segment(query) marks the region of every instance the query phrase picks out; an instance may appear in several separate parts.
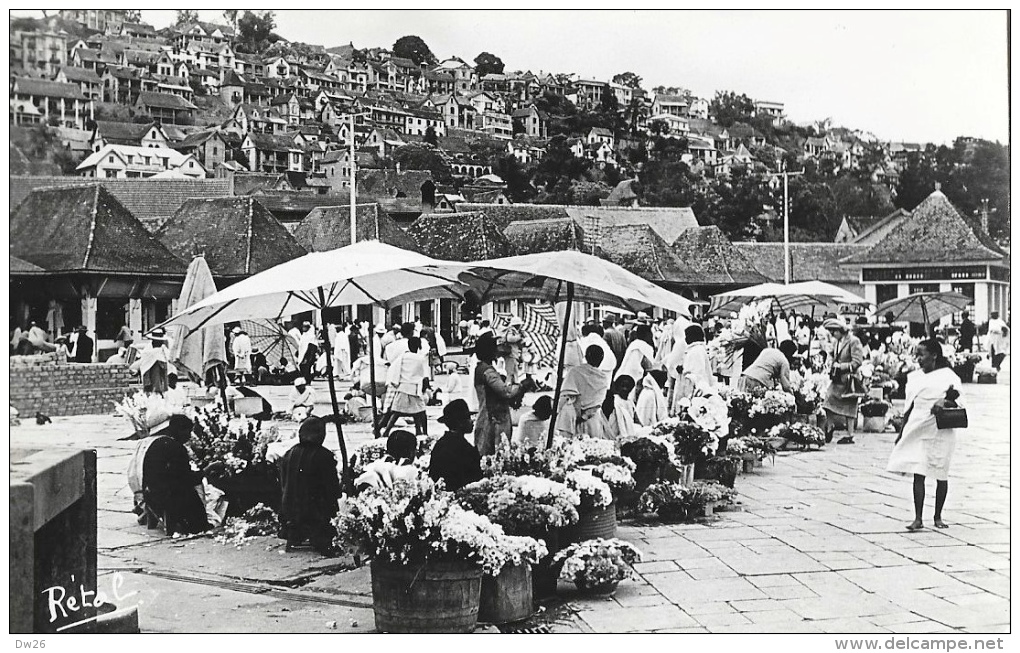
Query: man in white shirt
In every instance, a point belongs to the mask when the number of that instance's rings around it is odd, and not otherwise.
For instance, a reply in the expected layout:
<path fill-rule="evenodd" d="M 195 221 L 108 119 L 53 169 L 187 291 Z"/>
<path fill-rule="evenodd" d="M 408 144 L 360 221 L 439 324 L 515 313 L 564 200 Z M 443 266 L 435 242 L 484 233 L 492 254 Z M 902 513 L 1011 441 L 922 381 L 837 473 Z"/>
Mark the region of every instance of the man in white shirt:
<path fill-rule="evenodd" d="M 315 397 L 314 390 L 307 385 L 307 381 L 303 377 L 299 377 L 293 381 L 295 387 L 289 392 L 288 401 L 290 405 L 290 413 L 293 420 L 297 422 L 301 422 L 309 416 L 314 409 Z"/>
<path fill-rule="evenodd" d="M 384 357 L 388 364 L 392 363 L 400 354 L 407 351 L 408 347 L 407 339 L 413 337 L 414 324 L 410 322 L 406 322 L 396 328 L 399 329 L 395 336 L 395 339 L 385 346 L 384 353 Z"/>

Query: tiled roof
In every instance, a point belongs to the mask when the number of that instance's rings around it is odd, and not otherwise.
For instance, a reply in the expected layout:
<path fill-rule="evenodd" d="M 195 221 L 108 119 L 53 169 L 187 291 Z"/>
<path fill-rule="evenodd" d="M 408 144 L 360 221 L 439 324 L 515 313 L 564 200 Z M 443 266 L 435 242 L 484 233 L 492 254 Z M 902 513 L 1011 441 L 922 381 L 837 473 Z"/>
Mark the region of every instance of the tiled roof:
<path fill-rule="evenodd" d="M 70 66 L 63 66 L 60 70 L 66 77 L 69 83 L 78 82 L 86 82 L 96 84 L 101 83 L 101 79 L 97 73 L 91 69 L 81 68 Z"/>
<path fill-rule="evenodd" d="M 465 261 L 483 260 L 504 257 L 515 253 L 514 249 L 497 224 L 482 212 L 470 213 L 435 213 L 422 215 L 408 227 L 408 232 L 418 245 L 422 252 L 432 257 L 444 260 Z"/>
<path fill-rule="evenodd" d="M 419 170 L 406 170 L 398 172 L 390 169 L 378 170 L 356 170 L 358 197 L 378 199 L 385 198 L 393 198 L 401 195 L 405 197 L 420 200 L 422 192 L 422 186 L 432 181 L 431 171 Z"/>
<path fill-rule="evenodd" d="M 232 69 L 228 70 L 221 83 L 221 87 L 226 86 L 245 86 L 245 81 Z"/>
<path fill-rule="evenodd" d="M 911 213 L 900 207 L 890 214 L 874 221 L 869 225 L 862 225 L 864 228 L 857 231 L 851 242 L 862 244 L 872 245 L 884 238 L 886 234 L 900 222 L 910 217 Z"/>
<path fill-rule="evenodd" d="M 251 194 L 281 222 L 302 221 L 314 208 L 343 205 L 344 201 L 343 197 L 331 195 L 321 195 L 317 193 L 307 191 L 267 190 L 258 190 Z"/>
<path fill-rule="evenodd" d="M 25 77 L 17 77 L 14 82 L 15 87 L 13 93 L 37 96 L 82 100 L 86 99 L 78 85 Z"/>
<path fill-rule="evenodd" d="M 859 245 L 828 243 L 790 243 L 792 282 L 819 280 L 836 284 L 855 284 L 859 283 L 860 265 L 843 265 L 839 262 L 848 256 L 865 251 L 868 247 Z M 748 261 L 771 282 L 782 282 L 784 278 L 784 244 L 780 242 L 733 242 L 733 246 L 745 256 Z"/>
<path fill-rule="evenodd" d="M 648 225 L 667 243 L 675 241 L 683 231 L 690 227 L 699 226 L 692 209 L 688 207 L 644 207 L 634 208 L 624 207 L 580 206 L 530 204 L 492 205 L 466 203 L 458 206 L 459 211 L 475 211 L 484 210 L 489 217 L 495 220 L 503 227 L 514 221 L 548 218 L 571 217 L 584 229 L 586 216 L 598 218 L 602 228 L 630 225 Z"/>
<path fill-rule="evenodd" d="M 756 269 L 743 253 L 733 246 L 718 226 L 697 227 L 686 229 L 672 245 L 673 250 L 681 260 L 698 272 L 700 285 L 753 285 L 766 281 L 766 277 Z"/>
<path fill-rule="evenodd" d="M 145 223 L 151 220 L 169 218 L 187 199 L 229 196 L 231 187 L 228 179 L 169 180 L 133 179 L 104 179 L 98 182 L 138 219 Z M 10 204 L 15 207 L 35 189 L 59 186 L 69 186 L 94 185 L 97 180 L 78 177 L 42 176 L 10 176 Z"/>
<path fill-rule="evenodd" d="M 921 202 L 912 212 L 909 218 L 902 220 L 883 238 L 864 252 L 847 257 L 846 262 L 859 264 L 878 263 L 935 263 L 969 261 L 1002 261 L 1006 254 L 978 227 L 973 226 L 965 220 L 942 192 L 936 190 Z"/>
<path fill-rule="evenodd" d="M 45 270 L 38 266 L 11 255 L 9 255 L 9 271 L 11 274 L 44 272 Z"/>
<path fill-rule="evenodd" d="M 189 260 L 196 255 L 203 254 L 213 274 L 220 277 L 242 277 L 261 272 L 282 263 L 304 255 L 305 251 L 287 230 L 271 213 L 251 196 L 187 201 L 182 205 L 173 217 L 154 234 L 168 249 L 184 260 Z"/>
<path fill-rule="evenodd" d="M 682 284 L 697 283 L 700 277 L 698 273 L 679 258 L 665 241 L 649 226 L 645 224 L 603 227 L 597 237 L 598 246 L 597 253 L 602 257 L 649 281 Z"/>
<path fill-rule="evenodd" d="M 298 242 L 309 251 L 326 251 L 350 245 L 350 208 L 348 203 L 340 205 L 313 209 L 294 229 L 294 235 Z M 357 205 L 357 240 L 375 240 L 407 250 L 420 251 L 414 240 L 406 233 L 375 203 L 366 203 Z"/>
<path fill-rule="evenodd" d="M 144 91 L 138 94 L 138 98 L 136 104 L 149 107 L 164 108 L 186 110 L 194 110 L 198 108 L 192 103 L 179 96 L 170 94 Z"/>
<path fill-rule="evenodd" d="M 10 215 L 10 254 L 52 272 L 85 272 L 169 276 L 184 275 L 187 266 L 150 235 L 142 224 L 115 197 L 99 184 L 39 190 L 32 193 Z"/>
<path fill-rule="evenodd" d="M 568 217 L 558 218 L 540 219 L 511 222 L 503 231 L 504 236 L 510 241 L 514 248 L 516 254 L 571 250 L 584 250 L 584 233 L 581 227 L 572 219 Z"/>
<path fill-rule="evenodd" d="M 605 203 L 617 203 L 625 201 L 629 201 L 638 198 L 632 187 L 636 180 L 630 179 L 621 181 L 612 191 L 609 196 L 605 199 Z"/>
<path fill-rule="evenodd" d="M 283 151 L 300 150 L 301 148 L 296 145 L 293 138 L 285 135 L 271 134 L 266 134 L 255 132 L 250 132 L 247 136 L 258 150 L 269 151 Z"/>
<path fill-rule="evenodd" d="M 97 134 L 103 138 L 107 143 L 126 144 L 138 144 L 148 131 L 155 123 L 139 123 L 108 121 L 96 121 L 97 129 Z"/>

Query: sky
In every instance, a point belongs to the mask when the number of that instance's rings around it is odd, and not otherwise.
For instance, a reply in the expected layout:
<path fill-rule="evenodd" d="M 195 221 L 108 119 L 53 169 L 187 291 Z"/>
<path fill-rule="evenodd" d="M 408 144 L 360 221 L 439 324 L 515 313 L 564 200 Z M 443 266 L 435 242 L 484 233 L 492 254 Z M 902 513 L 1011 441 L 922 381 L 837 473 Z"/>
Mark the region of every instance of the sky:
<path fill-rule="evenodd" d="M 646 90 L 658 85 L 685 87 L 697 95 L 711 98 L 717 90 L 732 90 L 757 99 L 784 102 L 789 119 L 799 123 L 831 118 L 833 124 L 868 131 L 883 140 L 946 143 L 961 135 L 1008 142 L 1009 132 L 1009 83 L 1007 15 L 1006 11 L 749 11 L 657 11 L 561 10 L 552 11 L 424 10 L 341 11 L 337 10 L 276 10 L 277 33 L 289 40 L 332 46 L 353 42 L 356 47 L 390 47 L 402 35 L 417 34 L 440 59 L 454 55 L 470 62 L 483 50 L 498 55 L 510 70 L 569 72 L 606 81 L 619 72 L 631 71 L 641 76 Z M 173 10 L 142 10 L 143 19 L 159 28 L 175 20 Z M 198 10 L 203 20 L 221 21 L 221 11 Z"/>

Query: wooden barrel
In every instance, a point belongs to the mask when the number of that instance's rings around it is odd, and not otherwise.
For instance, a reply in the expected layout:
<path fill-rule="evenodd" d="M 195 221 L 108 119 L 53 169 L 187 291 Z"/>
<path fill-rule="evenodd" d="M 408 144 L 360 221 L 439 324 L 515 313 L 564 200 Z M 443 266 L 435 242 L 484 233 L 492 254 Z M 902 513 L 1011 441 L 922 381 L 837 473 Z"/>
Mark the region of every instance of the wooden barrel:
<path fill-rule="evenodd" d="M 480 599 L 482 571 L 480 566 L 459 562 L 442 563 L 430 562 L 421 566 L 402 565 L 386 561 L 373 560 L 371 567 L 373 606 L 377 631 L 394 633 L 467 633 L 473 630 L 477 622 Z"/>
<path fill-rule="evenodd" d="M 525 564 L 513 566 L 508 565 L 496 576 L 483 576 L 482 580 L 478 620 L 483 623 L 502 624 L 526 619 L 534 613 L 531 564 Z"/>
<path fill-rule="evenodd" d="M 581 542 L 591 539 L 603 538 L 607 539 L 615 537 L 617 526 L 615 500 L 608 505 L 596 507 L 588 506 L 583 502 L 578 512 L 580 518 L 577 524 L 569 529 L 569 539 L 571 543 Z"/>

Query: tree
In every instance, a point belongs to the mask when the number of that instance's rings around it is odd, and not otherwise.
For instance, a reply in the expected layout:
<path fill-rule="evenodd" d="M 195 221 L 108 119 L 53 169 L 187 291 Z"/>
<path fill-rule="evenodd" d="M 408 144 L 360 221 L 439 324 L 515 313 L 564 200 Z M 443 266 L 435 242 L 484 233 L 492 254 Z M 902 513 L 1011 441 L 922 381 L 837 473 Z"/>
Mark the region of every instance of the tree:
<path fill-rule="evenodd" d="M 438 140 L 436 132 L 433 126 L 429 126 L 426 130 L 423 137 L 424 142 L 434 147 L 438 145 Z"/>
<path fill-rule="evenodd" d="M 727 128 L 736 122 L 751 122 L 755 109 L 753 100 L 744 94 L 737 94 L 732 91 L 718 91 L 710 104 L 709 111 L 714 118 L 716 123 Z"/>
<path fill-rule="evenodd" d="M 393 163 L 400 163 L 401 169 L 410 170 L 431 170 L 433 180 L 438 183 L 449 183 L 453 180 L 450 165 L 440 152 L 431 146 L 423 143 L 412 143 L 396 148 L 393 153 L 392 157 Z"/>
<path fill-rule="evenodd" d="M 496 74 L 502 74 L 504 70 L 504 62 L 497 56 L 488 52 L 481 52 L 474 60 L 476 67 L 476 73 L 479 78 L 491 73 Z"/>
<path fill-rule="evenodd" d="M 272 30 L 276 27 L 275 20 L 275 13 L 271 11 L 264 11 L 259 14 L 246 10 L 238 20 L 237 39 L 235 46 L 238 51 L 251 54 L 259 53 L 267 48 L 271 44 Z"/>
<path fill-rule="evenodd" d="M 176 18 L 175 25 L 180 25 L 196 22 L 200 19 L 197 10 L 185 10 L 176 10 Z"/>
<path fill-rule="evenodd" d="M 395 42 L 392 48 L 393 56 L 412 60 L 416 65 L 429 64 L 433 64 L 438 61 L 425 42 L 419 37 L 415 35 L 408 35 L 400 38 Z"/>
<path fill-rule="evenodd" d="M 227 10 L 224 10 L 222 15 L 227 24 L 234 28 L 236 32 L 238 25 L 238 19 L 240 11 L 236 9 L 231 9 Z"/>
<path fill-rule="evenodd" d="M 622 73 L 616 75 L 612 78 L 612 82 L 633 89 L 640 89 L 641 87 L 642 78 L 636 74 L 630 71 Z"/>
<path fill-rule="evenodd" d="M 505 181 L 507 186 L 506 193 L 509 199 L 514 202 L 525 202 L 531 200 L 535 194 L 535 190 L 531 182 L 528 172 L 515 157 L 508 153 L 493 162 L 493 172 Z"/>

